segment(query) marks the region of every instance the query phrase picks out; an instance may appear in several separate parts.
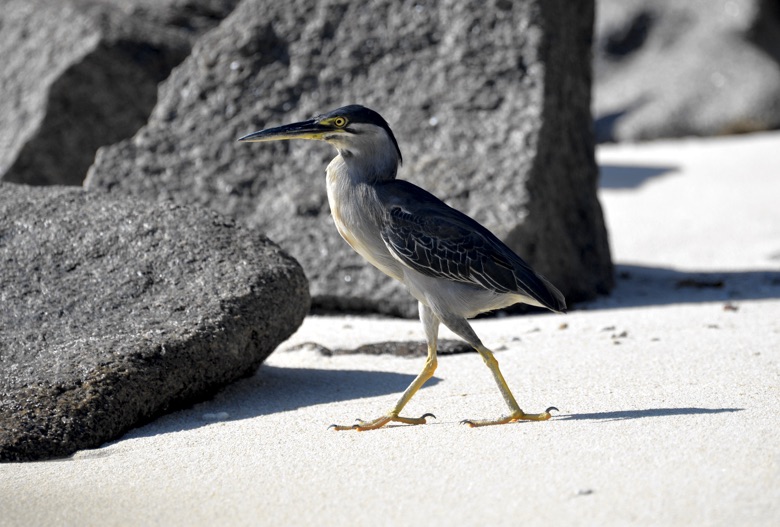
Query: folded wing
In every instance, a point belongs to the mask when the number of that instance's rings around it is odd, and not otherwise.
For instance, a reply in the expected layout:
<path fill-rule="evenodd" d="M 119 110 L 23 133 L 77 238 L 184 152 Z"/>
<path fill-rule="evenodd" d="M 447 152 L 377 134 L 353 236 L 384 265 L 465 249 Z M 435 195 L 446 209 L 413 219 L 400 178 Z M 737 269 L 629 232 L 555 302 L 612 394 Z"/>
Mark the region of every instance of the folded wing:
<path fill-rule="evenodd" d="M 543 305 L 555 311 L 564 311 L 566 307 L 563 295 L 548 282 L 533 271 L 531 267 L 488 230 L 466 215 L 448 206 L 429 193 L 405 181 L 394 180 L 377 189 L 385 207 L 385 216 L 381 232 L 382 238 L 393 256 L 409 267 L 425 275 L 470 284 L 500 293 L 520 294 L 534 299 Z"/>

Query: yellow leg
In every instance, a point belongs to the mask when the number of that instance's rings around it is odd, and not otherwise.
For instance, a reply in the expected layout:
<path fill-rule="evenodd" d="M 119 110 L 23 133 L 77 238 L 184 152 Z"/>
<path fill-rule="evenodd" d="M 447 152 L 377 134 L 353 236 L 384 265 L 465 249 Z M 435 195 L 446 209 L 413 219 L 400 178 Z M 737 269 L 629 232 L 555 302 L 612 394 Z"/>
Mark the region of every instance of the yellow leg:
<path fill-rule="evenodd" d="M 427 360 L 423 369 L 405 391 L 392 409 L 384 415 L 376 419 L 369 421 L 365 421 L 358 419 L 356 425 L 336 425 L 334 424 L 329 427 L 338 430 L 356 430 L 361 431 L 377 429 L 385 425 L 390 422 L 398 422 L 406 424 L 426 424 L 426 417 L 435 417 L 433 414 L 427 413 L 418 418 L 403 417 L 399 415 L 403 408 L 421 387 L 432 377 L 437 366 L 436 347 L 429 344 Z"/>
<path fill-rule="evenodd" d="M 355 430 L 362 431 L 380 428 L 390 422 L 398 422 L 406 424 L 425 424 L 427 416 L 435 418 L 434 414 L 427 413 L 418 418 L 404 417 L 399 415 L 405 406 L 422 386 L 432 377 L 437 366 L 437 342 L 439 321 L 428 307 L 420 302 L 419 307 L 420 318 L 424 327 L 428 344 L 428 352 L 426 362 L 422 370 L 405 391 L 392 409 L 384 415 L 371 421 L 365 421 L 358 419 L 356 425 L 338 425 L 334 424 L 329 427 L 338 430 Z"/>
<path fill-rule="evenodd" d="M 499 369 L 498 362 L 491 351 L 481 345 L 476 348 L 485 363 L 491 371 L 495 380 L 504 399 L 510 409 L 510 414 L 506 416 L 493 420 L 465 420 L 461 422 L 472 427 L 486 426 L 499 424 L 503 424 L 523 420 L 543 421 L 551 418 L 551 411 L 559 411 L 554 407 L 550 407 L 542 413 L 534 414 L 528 414 L 522 411 L 511 392 L 504 378 Z"/>

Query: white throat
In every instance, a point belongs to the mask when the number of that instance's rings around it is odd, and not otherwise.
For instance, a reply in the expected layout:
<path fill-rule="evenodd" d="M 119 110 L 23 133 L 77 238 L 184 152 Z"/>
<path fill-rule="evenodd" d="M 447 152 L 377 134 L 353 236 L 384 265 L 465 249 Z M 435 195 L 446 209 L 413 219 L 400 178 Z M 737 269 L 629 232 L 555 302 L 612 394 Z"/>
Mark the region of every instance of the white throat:
<path fill-rule="evenodd" d="M 338 149 L 339 156 L 330 163 L 327 173 L 331 174 L 331 167 L 340 157 L 345 167 L 337 167 L 340 177 L 346 176 L 354 183 L 372 183 L 380 181 L 394 179 L 400 162 L 400 158 L 394 143 L 385 130 L 379 127 L 355 125 L 354 129 L 358 133 L 346 135 L 341 134 L 327 138 L 328 142 Z"/>

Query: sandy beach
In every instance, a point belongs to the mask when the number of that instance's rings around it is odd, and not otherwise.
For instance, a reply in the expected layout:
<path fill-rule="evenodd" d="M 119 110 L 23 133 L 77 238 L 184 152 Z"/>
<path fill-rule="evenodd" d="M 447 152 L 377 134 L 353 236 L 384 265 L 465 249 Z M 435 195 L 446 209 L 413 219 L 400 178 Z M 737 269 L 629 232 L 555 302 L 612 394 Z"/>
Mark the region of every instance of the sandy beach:
<path fill-rule="evenodd" d="M 780 132 L 757 135 L 600 146 L 596 155 L 602 168 L 601 197 L 616 265 L 617 286 L 611 296 L 574 307 L 567 315 L 538 314 L 479 320 L 473 325 L 485 344 L 495 350 L 503 373 L 523 409 L 533 413 L 554 405 L 560 410 L 552 420 L 473 429 L 459 423 L 462 419 L 498 417 L 506 410 L 489 372 L 475 353 L 441 356 L 435 376 L 406 407 L 408 415 L 436 414 L 425 426 L 393 426 L 373 432 L 334 432 L 327 425 L 372 418 L 386 411 L 422 367 L 423 359 L 364 355 L 329 355 L 326 351 L 386 340 L 424 340 L 419 321 L 369 317 L 313 316 L 249 378 L 234 384 L 207 401 L 131 431 L 119 441 L 57 461 L 0 465 L 0 525 L 687 525 L 777 525 L 780 519 L 780 279 L 780 181 L 778 163 Z M 443 328 L 441 338 L 454 338 Z"/>

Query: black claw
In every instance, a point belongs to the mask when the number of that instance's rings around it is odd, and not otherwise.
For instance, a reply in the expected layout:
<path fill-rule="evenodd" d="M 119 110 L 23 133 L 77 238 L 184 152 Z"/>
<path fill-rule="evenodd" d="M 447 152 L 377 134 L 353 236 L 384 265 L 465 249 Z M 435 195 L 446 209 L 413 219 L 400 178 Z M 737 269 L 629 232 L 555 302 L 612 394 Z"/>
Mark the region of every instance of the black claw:
<path fill-rule="evenodd" d="M 560 410 L 558 408 L 554 407 L 550 407 L 546 409 L 545 412 L 548 413 L 552 411 L 554 411 L 559 412 Z"/>
<path fill-rule="evenodd" d="M 458 424 L 463 424 L 471 426 L 475 425 L 474 424 L 472 421 L 468 420 L 463 420 Z"/>
<path fill-rule="evenodd" d="M 329 429 L 338 427 L 338 425 L 336 424 L 333 424 L 329 425 L 327 429 L 329 430 Z"/>
<path fill-rule="evenodd" d="M 427 417 L 430 417 L 436 419 L 436 416 L 434 414 L 430 413 L 426 413 L 421 416 L 421 419 L 423 419 Z"/>

